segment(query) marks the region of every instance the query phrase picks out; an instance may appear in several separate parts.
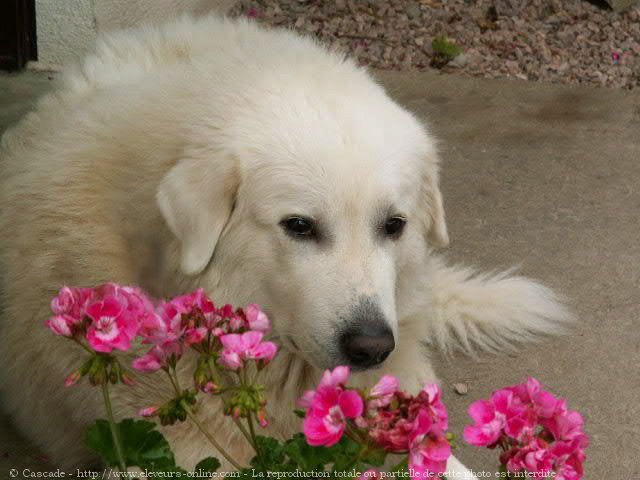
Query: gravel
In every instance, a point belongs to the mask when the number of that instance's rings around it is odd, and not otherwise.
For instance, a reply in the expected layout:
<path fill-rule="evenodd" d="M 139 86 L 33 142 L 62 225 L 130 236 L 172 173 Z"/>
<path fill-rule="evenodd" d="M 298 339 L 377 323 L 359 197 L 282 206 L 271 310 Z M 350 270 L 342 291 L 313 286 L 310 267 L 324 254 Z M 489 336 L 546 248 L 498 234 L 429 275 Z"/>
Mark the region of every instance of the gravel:
<path fill-rule="evenodd" d="M 291 28 L 317 37 L 325 43 L 348 53 L 362 64 L 382 69 L 404 70 L 438 68 L 443 71 L 490 78 L 511 77 L 526 80 L 589 85 L 631 89 L 640 86 L 640 7 L 634 7 L 620 14 L 581 0 L 269 0 L 241 0 L 230 14 L 249 16 L 264 24 Z M 460 54 L 443 55 L 432 45 L 434 38 L 460 47 Z"/>

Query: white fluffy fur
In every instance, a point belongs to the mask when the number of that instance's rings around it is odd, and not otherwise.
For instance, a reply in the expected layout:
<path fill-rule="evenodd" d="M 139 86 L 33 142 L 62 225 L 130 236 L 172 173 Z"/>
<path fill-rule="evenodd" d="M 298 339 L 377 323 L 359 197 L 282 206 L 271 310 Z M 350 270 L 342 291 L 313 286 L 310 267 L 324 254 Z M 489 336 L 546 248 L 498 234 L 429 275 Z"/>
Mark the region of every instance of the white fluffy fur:
<path fill-rule="evenodd" d="M 429 340 L 446 350 L 455 345 L 493 349 L 541 333 L 554 332 L 568 315 L 549 289 L 522 277 L 474 275 L 466 269 L 446 267 L 430 250 L 448 242 L 437 171 L 438 161 L 431 137 L 413 116 L 394 103 L 363 69 L 307 40 L 285 31 L 266 31 L 246 22 L 184 18 L 167 25 L 111 34 L 100 39 L 95 53 L 65 75 L 61 86 L 4 136 L 0 164 L 0 231 L 4 274 L 0 356 L 3 403 L 23 433 L 62 466 L 85 466 L 95 460 L 82 444 L 83 429 L 103 410 L 98 392 L 83 385 L 66 390 L 61 382 L 84 354 L 72 344 L 55 338 L 44 327 L 49 299 L 62 284 L 86 286 L 108 281 L 141 284 L 156 295 L 169 296 L 202 286 L 219 302 L 263 304 L 274 321 L 274 335 L 284 348 L 267 371 L 273 435 L 291 435 L 300 423 L 289 411 L 302 391 L 316 382 L 323 368 L 342 361 L 334 332 L 346 322 L 359 297 L 374 298 L 395 334 L 397 347 L 380 370 L 355 374 L 354 381 L 365 385 L 384 372 L 397 375 L 406 389 L 417 391 L 424 382 L 437 380 L 422 345 Z M 115 414 L 133 416 L 140 407 L 156 404 L 169 394 L 160 376 L 141 377 L 138 388 L 114 388 Z M 176 450 L 178 462 L 190 469 L 209 449 L 198 431 L 186 423 L 165 430 Z M 277 223 L 288 214 L 307 214 L 319 218 L 327 235 L 323 243 L 298 242 L 287 237 Z M 233 427 L 221 416 L 219 400 L 208 398 L 197 414 L 243 460 L 249 453 Z M 396 242 L 381 238 L 375 222 L 395 210 L 408 216 L 407 232 Z"/>
<path fill-rule="evenodd" d="M 440 262 L 435 270 L 433 302 L 435 307 L 436 316 L 429 325 L 430 329 L 428 338 L 444 352 L 448 352 L 454 348 L 458 348 L 468 354 L 473 354 L 476 350 L 495 351 L 504 351 L 513 350 L 517 342 L 536 339 L 541 335 L 553 335 L 563 333 L 570 315 L 558 296 L 550 289 L 527 278 L 513 275 L 509 271 L 496 274 L 481 274 L 469 268 L 446 266 Z"/>

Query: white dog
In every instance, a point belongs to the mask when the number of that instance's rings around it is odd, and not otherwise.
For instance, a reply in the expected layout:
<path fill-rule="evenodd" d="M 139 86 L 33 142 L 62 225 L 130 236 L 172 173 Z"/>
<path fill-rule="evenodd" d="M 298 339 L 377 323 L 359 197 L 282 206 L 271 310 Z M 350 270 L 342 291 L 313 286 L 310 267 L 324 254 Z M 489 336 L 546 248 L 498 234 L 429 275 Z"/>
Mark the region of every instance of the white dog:
<path fill-rule="evenodd" d="M 4 277 L 0 356 L 3 403 L 25 435 L 61 466 L 84 466 L 96 460 L 82 445 L 85 428 L 104 412 L 98 390 L 85 386 L 64 389 L 63 380 L 84 354 L 69 342 L 57 340 L 42 326 L 49 313 L 49 300 L 62 285 L 89 286 L 108 281 L 141 285 L 157 296 L 170 296 L 202 286 L 217 302 L 262 304 L 274 322 L 274 334 L 283 351 L 266 371 L 272 435 L 289 436 L 301 427 L 291 410 L 302 391 L 316 383 L 323 369 L 345 363 L 356 369 L 355 382 L 370 386 L 383 372 L 399 376 L 402 388 L 415 392 L 436 377 L 424 350 L 424 342 L 447 349 L 498 348 L 540 333 L 557 331 L 568 315 L 549 289 L 524 278 L 509 276 L 476 276 L 470 270 L 445 266 L 431 251 L 448 243 L 442 199 L 438 186 L 438 160 L 432 138 L 416 118 L 391 100 L 364 70 L 340 55 L 287 31 L 266 31 L 244 21 L 184 18 L 171 24 L 111 34 L 101 39 L 94 54 L 64 76 L 63 84 L 3 137 L 0 167 L 0 240 Z M 114 394 L 116 416 L 135 416 L 138 409 L 166 399 L 170 391 L 157 387 L 162 377 L 146 379 L 137 388 L 117 387 Z M 200 433 L 185 422 L 165 430 L 182 466 L 189 468 L 210 452 Z M 221 412 L 219 400 L 211 398 L 198 410 L 205 423 L 244 461 L 250 453 Z M 453 459 L 452 467 L 465 470 Z"/>

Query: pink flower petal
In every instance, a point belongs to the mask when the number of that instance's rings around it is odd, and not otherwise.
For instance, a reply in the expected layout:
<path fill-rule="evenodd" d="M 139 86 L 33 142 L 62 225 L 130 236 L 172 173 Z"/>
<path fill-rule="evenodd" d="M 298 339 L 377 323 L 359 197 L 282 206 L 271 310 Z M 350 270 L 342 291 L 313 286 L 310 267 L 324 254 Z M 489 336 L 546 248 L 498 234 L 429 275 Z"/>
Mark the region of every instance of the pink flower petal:
<path fill-rule="evenodd" d="M 133 368 L 144 373 L 152 373 L 162 368 L 162 364 L 158 358 L 150 353 L 148 353 L 143 356 L 134 360 L 132 363 Z"/>
<path fill-rule="evenodd" d="M 333 386 L 344 385 L 348 382 L 350 375 L 350 368 L 347 366 L 339 366 L 332 370 L 326 370 L 323 375 L 319 386 Z"/>
<path fill-rule="evenodd" d="M 495 418 L 495 408 L 491 402 L 487 400 L 478 400 L 470 405 L 468 412 L 471 417 L 476 423 L 481 424 L 487 423 L 491 421 Z"/>
<path fill-rule="evenodd" d="M 233 351 L 229 350 L 223 350 L 219 360 L 222 365 L 232 370 L 236 370 L 241 367 L 242 367 L 243 363 L 241 358 L 239 354 Z"/>
<path fill-rule="evenodd" d="M 72 337 L 72 331 L 70 327 L 70 322 L 65 315 L 55 315 L 46 322 L 46 326 L 57 335 L 68 337 Z"/>
<path fill-rule="evenodd" d="M 266 333 L 269 332 L 271 327 L 270 322 L 267 316 L 264 312 L 260 310 L 259 306 L 255 304 L 251 304 L 247 306 L 245 311 L 249 328 L 253 330 L 261 331 Z"/>
<path fill-rule="evenodd" d="M 251 330 L 246 332 L 241 335 L 242 347 L 244 351 L 248 351 L 258 346 L 262 340 L 264 334 L 261 332 Z"/>
<path fill-rule="evenodd" d="M 364 403 L 359 393 L 353 390 L 349 390 L 341 393 L 338 401 L 338 405 L 344 414 L 348 418 L 354 418 L 359 416 L 363 413 L 364 407 Z"/>
<path fill-rule="evenodd" d="M 271 342 L 263 342 L 255 348 L 252 356 L 255 359 L 261 360 L 265 362 L 271 361 L 275 356 L 278 350 L 276 345 Z"/>
<path fill-rule="evenodd" d="M 384 396 L 391 395 L 397 391 L 399 387 L 399 382 L 397 378 L 393 376 L 389 375 L 384 375 L 378 382 L 370 391 L 370 395 L 375 397 L 380 396 Z"/>
<path fill-rule="evenodd" d="M 152 406 L 153 407 L 148 407 L 144 408 L 139 411 L 139 415 L 143 417 L 151 417 L 155 415 L 159 408 L 158 407 Z"/>
<path fill-rule="evenodd" d="M 316 394 L 317 393 L 313 390 L 307 390 L 309 391 L 305 391 L 303 395 L 298 399 L 297 404 L 298 407 L 306 409 L 310 407 L 311 407 L 314 398 Z"/>

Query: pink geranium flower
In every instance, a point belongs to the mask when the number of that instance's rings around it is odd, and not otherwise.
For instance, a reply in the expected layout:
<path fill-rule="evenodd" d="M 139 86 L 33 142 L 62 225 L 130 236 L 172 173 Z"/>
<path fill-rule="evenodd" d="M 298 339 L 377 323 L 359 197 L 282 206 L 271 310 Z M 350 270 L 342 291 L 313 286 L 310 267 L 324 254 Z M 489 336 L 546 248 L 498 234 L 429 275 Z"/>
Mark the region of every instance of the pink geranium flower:
<path fill-rule="evenodd" d="M 245 317 L 238 312 L 232 314 L 229 318 L 229 330 L 232 332 L 237 332 L 246 327 L 247 323 Z"/>
<path fill-rule="evenodd" d="M 464 437 L 467 442 L 477 446 L 500 447 L 503 451 L 499 460 L 511 472 L 524 471 L 547 477 L 554 472 L 555 479 L 578 480 L 583 475 L 582 465 L 585 459 L 584 450 L 588 445 L 588 439 L 583 430 L 584 421 L 580 413 L 568 409 L 565 400 L 559 399 L 542 389 L 540 384 L 535 378 L 529 378 L 526 382 L 501 389 L 493 393 L 490 399 L 474 402 L 468 411 L 475 424 L 464 428 Z"/>
<path fill-rule="evenodd" d="M 319 384 L 320 387 L 331 386 L 333 387 L 346 385 L 349 379 L 350 375 L 350 368 L 346 366 L 338 366 L 331 370 L 325 370 Z"/>
<path fill-rule="evenodd" d="M 562 480 L 577 480 L 583 477 L 583 464 L 585 460 L 584 448 L 588 447 L 588 439 L 586 437 L 567 442 L 556 442 L 551 448 L 551 452 L 554 457 L 554 461 L 556 474 L 555 478 Z"/>
<path fill-rule="evenodd" d="M 250 304 L 245 308 L 245 313 L 249 329 L 259 331 L 266 333 L 270 331 L 271 327 L 270 322 L 266 314 L 260 309 L 258 305 L 254 304 Z"/>
<path fill-rule="evenodd" d="M 61 288 L 58 295 L 51 300 L 51 309 L 54 314 L 68 314 L 71 312 L 72 308 L 76 307 L 76 297 L 74 293 L 74 289 L 64 286 L 66 287 Z"/>
<path fill-rule="evenodd" d="M 86 312 L 92 321 L 87 330 L 87 339 L 91 347 L 98 352 L 110 353 L 114 349 L 125 351 L 129 349 L 131 344 L 131 339 L 135 336 L 137 329 L 137 319 L 124 310 L 121 302 L 114 296 L 107 296 L 103 300 L 94 302 L 88 306 Z"/>
<path fill-rule="evenodd" d="M 525 383 L 511 386 L 504 389 L 513 393 L 516 398 L 523 404 L 528 404 L 532 406 L 537 416 L 541 418 L 550 418 L 555 414 L 557 409 L 561 407 L 562 402 L 549 392 L 542 390 L 540 383 L 536 378 L 529 377 Z"/>
<path fill-rule="evenodd" d="M 304 421 L 304 433 L 309 444 L 315 446 L 332 446 L 340 440 L 345 430 L 347 419 L 354 419 L 362 414 L 364 407 L 364 403 L 361 396 L 357 392 L 350 390 L 345 391 L 341 387 L 333 386 L 324 386 L 317 390 Z"/>
<path fill-rule="evenodd" d="M 304 424 L 304 433 L 309 444 L 316 446 L 331 446 L 338 442 L 344 433 L 348 420 L 361 420 L 366 406 L 361 395 L 358 392 L 345 388 L 350 376 L 350 368 L 342 365 L 330 370 L 326 370 L 323 374 L 316 390 L 307 390 L 298 402 L 299 406 L 307 409 Z"/>
<path fill-rule="evenodd" d="M 195 344 L 199 344 L 206 339 L 208 331 L 206 327 L 196 327 L 194 328 L 190 328 L 186 329 L 184 341 L 186 346 L 190 346 Z"/>
<path fill-rule="evenodd" d="M 515 472 L 523 470 L 533 473 L 539 478 L 545 478 L 548 474 L 552 472 L 554 456 L 548 448 L 548 444 L 539 439 L 535 438 L 530 442 L 521 448 L 514 449 L 512 454 L 508 459 L 506 464 L 509 471 Z"/>
<path fill-rule="evenodd" d="M 325 370 L 321 378 L 318 388 L 331 386 L 332 387 L 343 386 L 347 384 L 350 376 L 350 368 L 346 366 L 338 366 L 331 370 Z M 310 407 L 316 394 L 316 390 L 307 390 L 297 402 L 298 406 L 305 409 Z"/>
<path fill-rule="evenodd" d="M 582 416 L 579 412 L 566 409 L 566 403 L 562 402 L 561 407 L 553 417 L 541 420 L 541 424 L 545 426 L 553 436 L 554 439 L 560 441 L 571 441 L 578 439 L 582 443 L 586 436 L 583 431 L 584 421 Z"/>
<path fill-rule="evenodd" d="M 128 350 L 132 340 L 136 335 L 140 324 L 147 321 L 147 317 L 155 315 L 152 303 L 141 290 L 135 287 L 122 286 L 112 283 L 96 286 L 95 289 L 63 287 L 50 303 L 54 316 L 47 321 L 47 326 L 56 334 L 73 338 L 78 341 L 85 336 L 90 347 L 99 352 L 110 353 L 113 349 Z"/>
<path fill-rule="evenodd" d="M 201 390 L 205 393 L 215 393 L 219 391 L 219 386 L 217 385 L 212 381 L 208 381 Z"/>
<path fill-rule="evenodd" d="M 82 372 L 80 370 L 76 370 L 66 378 L 65 382 L 65 386 L 68 387 L 72 386 L 78 383 L 82 376 Z"/>
<path fill-rule="evenodd" d="M 156 345 L 144 355 L 135 359 L 132 363 L 133 368 L 144 373 L 152 373 L 160 369 L 165 369 L 176 362 L 183 355 L 183 346 L 179 343 L 176 342 L 163 345 Z"/>
<path fill-rule="evenodd" d="M 86 288 L 73 288 L 65 286 L 60 290 L 58 295 L 51 300 L 51 310 L 56 315 L 65 315 L 75 320 L 75 323 L 80 322 L 83 318 L 85 314 L 85 308 L 87 303 L 93 294 L 93 290 Z"/>
<path fill-rule="evenodd" d="M 503 389 L 493 393 L 490 401 L 482 400 L 473 403 L 469 409 L 469 413 L 475 422 L 474 426 L 465 427 L 464 434 L 465 440 L 472 445 L 481 446 L 490 446 L 496 443 L 503 433 L 514 439 L 520 440 L 526 435 L 531 435 L 535 428 L 536 418 L 532 409 L 526 407 L 510 389 Z"/>
<path fill-rule="evenodd" d="M 182 313 L 186 313 L 192 310 L 196 306 L 197 298 L 203 294 L 201 288 L 191 293 L 177 296 L 170 300 L 170 303 L 175 307 L 178 312 Z"/>
<path fill-rule="evenodd" d="M 314 390 L 307 390 L 309 391 L 305 391 L 303 395 L 299 398 L 297 402 L 297 406 L 298 406 L 305 409 L 310 408 L 312 404 L 315 397 L 316 391 Z"/>
<path fill-rule="evenodd" d="M 220 358 L 220 363 L 230 369 L 235 370 L 239 368 L 248 360 L 257 360 L 262 366 L 272 360 L 277 352 L 277 346 L 271 342 L 263 342 L 263 332 L 249 331 L 242 334 L 227 334 L 220 337 L 223 348 Z"/>
<path fill-rule="evenodd" d="M 418 394 L 417 398 L 426 404 L 428 404 L 429 410 L 432 416 L 436 420 L 438 427 L 442 430 L 448 430 L 448 414 L 445 406 L 441 399 L 441 390 L 437 384 L 426 384 L 422 391 Z"/>
<path fill-rule="evenodd" d="M 178 341 L 184 333 L 184 326 L 182 323 L 182 315 L 184 312 L 181 308 L 172 302 L 168 302 L 162 301 L 157 308 L 155 314 L 147 316 L 141 323 L 139 333 L 144 339 L 146 343 L 150 343 L 158 345 L 172 343 Z"/>
<path fill-rule="evenodd" d="M 376 407 L 375 413 L 367 419 L 369 437 L 386 451 L 392 453 L 409 453 L 409 467 L 413 470 L 415 478 L 426 478 L 443 472 L 451 452 L 450 446 L 445 434 L 448 422 L 448 416 L 445 408 L 441 401 L 441 392 L 437 385 L 427 384 L 418 395 L 413 396 L 401 391 L 396 391 L 387 405 L 380 407 Z"/>
<path fill-rule="evenodd" d="M 52 330 L 55 334 L 67 337 L 73 337 L 78 331 L 82 330 L 81 325 L 86 315 L 85 309 L 87 304 L 93 295 L 93 290 L 84 288 L 73 288 L 64 286 L 59 292 L 57 296 L 52 299 L 51 304 L 51 309 L 54 314 L 46 323 L 47 327 Z"/>
<path fill-rule="evenodd" d="M 73 337 L 73 327 L 77 321 L 68 315 L 64 314 L 62 315 L 55 315 L 46 322 L 46 326 L 56 334 L 61 336 L 68 337 Z"/>
<path fill-rule="evenodd" d="M 205 294 L 203 289 L 197 289 L 194 303 L 202 314 L 205 320 L 204 325 L 209 331 L 216 327 L 222 319 L 221 312 L 216 307 L 213 301 Z"/>
<path fill-rule="evenodd" d="M 495 407 L 489 400 L 479 400 L 470 405 L 468 412 L 475 424 L 464 427 L 464 439 L 469 443 L 476 446 L 487 446 L 494 445 L 500 437 L 504 423 L 501 417 L 496 415 Z"/>
<path fill-rule="evenodd" d="M 153 314 L 155 309 L 153 304 L 149 298 L 138 287 L 122 286 L 115 285 L 115 296 L 120 300 L 123 307 L 123 311 L 127 313 L 130 317 L 136 318 L 139 322 L 147 316 Z"/>
<path fill-rule="evenodd" d="M 447 460 L 451 454 L 451 448 L 445 436 L 429 412 L 423 409 L 418 414 L 415 420 L 413 429 L 409 436 L 409 468 L 414 470 L 414 477 L 421 478 L 433 477 L 444 472 L 446 468 L 446 464 Z"/>
<path fill-rule="evenodd" d="M 413 421 L 407 418 L 409 412 L 404 408 L 399 408 L 394 410 L 386 408 L 377 411 L 373 417 L 366 423 L 361 424 L 361 428 L 368 428 L 370 438 L 387 452 L 403 452 L 409 450 L 409 437 L 414 428 Z"/>
<path fill-rule="evenodd" d="M 370 398 L 367 404 L 370 409 L 373 409 L 389 405 L 395 393 L 399 387 L 399 383 L 397 378 L 390 375 L 384 375 L 370 391 L 369 394 Z"/>
<path fill-rule="evenodd" d="M 159 409 L 159 407 L 151 406 L 152 407 L 147 407 L 143 408 L 139 411 L 139 415 L 143 417 L 150 417 L 155 416 L 155 415 Z"/>

